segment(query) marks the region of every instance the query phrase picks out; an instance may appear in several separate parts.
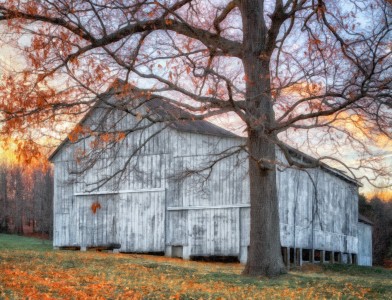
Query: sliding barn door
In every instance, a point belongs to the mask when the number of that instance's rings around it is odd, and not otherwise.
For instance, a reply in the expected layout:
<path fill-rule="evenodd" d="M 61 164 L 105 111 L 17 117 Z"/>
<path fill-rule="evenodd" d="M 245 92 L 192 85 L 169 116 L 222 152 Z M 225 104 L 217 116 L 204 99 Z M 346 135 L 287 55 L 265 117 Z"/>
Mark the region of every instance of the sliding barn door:
<path fill-rule="evenodd" d="M 119 239 L 122 246 L 120 251 L 133 252 L 162 252 L 165 248 L 165 193 L 163 189 L 156 191 L 144 191 L 121 194 L 118 208 L 119 226 Z"/>
<path fill-rule="evenodd" d="M 78 214 L 76 222 L 76 226 L 78 227 L 78 233 L 81 246 L 85 246 L 89 247 L 96 246 L 102 246 L 114 243 L 118 243 L 118 216 L 117 211 L 119 199 L 119 195 L 112 195 L 100 195 L 78 196 L 76 198 L 76 204 L 78 207 Z"/>

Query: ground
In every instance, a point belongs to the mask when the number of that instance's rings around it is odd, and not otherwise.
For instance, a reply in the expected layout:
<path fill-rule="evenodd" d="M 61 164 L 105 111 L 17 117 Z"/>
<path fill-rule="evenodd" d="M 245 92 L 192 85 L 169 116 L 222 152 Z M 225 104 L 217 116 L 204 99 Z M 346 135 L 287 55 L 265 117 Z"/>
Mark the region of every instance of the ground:
<path fill-rule="evenodd" d="M 244 277 L 240 275 L 243 266 L 235 263 L 217 263 L 195 262 L 156 256 L 129 254 L 115 254 L 99 252 L 52 251 L 51 242 L 37 239 L 0 234 L 0 299 L 160 299 L 364 299 L 392 299 L 392 271 L 387 269 L 336 265 L 314 266 L 310 265 L 299 270 L 292 271 L 281 277 L 274 279 Z"/>

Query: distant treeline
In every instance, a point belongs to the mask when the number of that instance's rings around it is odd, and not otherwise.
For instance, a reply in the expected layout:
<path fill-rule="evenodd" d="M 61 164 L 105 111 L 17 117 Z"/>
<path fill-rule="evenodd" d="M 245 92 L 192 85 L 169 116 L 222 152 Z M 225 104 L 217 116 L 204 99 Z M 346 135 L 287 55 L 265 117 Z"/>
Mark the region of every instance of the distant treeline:
<path fill-rule="evenodd" d="M 360 195 L 359 200 L 359 212 L 373 222 L 373 264 L 377 265 L 381 265 L 385 264 L 387 260 L 392 260 L 392 199 L 389 199 L 389 201 L 382 201 L 379 197 L 375 196 L 370 199 L 366 199 L 363 195 Z"/>
<path fill-rule="evenodd" d="M 49 237 L 52 237 L 53 215 L 53 178 L 51 168 L 44 168 L 40 166 L 32 167 L 24 167 L 17 165 L 6 165 L 0 165 L 0 232 L 6 233 L 25 234 L 38 234 Z"/>

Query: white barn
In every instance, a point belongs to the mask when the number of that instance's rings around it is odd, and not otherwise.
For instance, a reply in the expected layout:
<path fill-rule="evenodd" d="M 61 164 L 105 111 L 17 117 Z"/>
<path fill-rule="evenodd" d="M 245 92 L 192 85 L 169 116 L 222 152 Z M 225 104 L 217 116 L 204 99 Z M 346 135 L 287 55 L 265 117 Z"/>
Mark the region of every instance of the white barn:
<path fill-rule="evenodd" d="M 249 240 L 250 213 L 247 163 L 243 154 L 232 155 L 216 163 L 210 173 L 208 169 L 199 174 L 190 174 L 189 170 L 200 169 L 215 158 L 216 154 L 243 144 L 243 138 L 205 121 L 178 121 L 154 124 L 149 121 L 117 109 L 99 103 L 86 115 L 81 124 L 96 132 L 127 132 L 126 137 L 102 152 L 93 160 L 89 158 L 97 155 L 96 143 L 94 153 L 90 153 L 94 137 L 83 138 L 73 144 L 68 138 L 54 151 L 50 158 L 54 165 L 54 247 L 79 247 L 83 250 L 92 247 L 105 247 L 116 244 L 120 252 L 162 253 L 187 259 L 198 257 L 224 256 L 237 257 L 242 263 L 246 263 Z M 335 261 L 372 265 L 371 224 L 367 221 L 359 221 L 358 208 L 358 183 L 342 173 L 327 166 L 316 169 L 301 170 L 278 167 L 277 175 L 282 251 L 286 264 L 293 263 L 300 264 L 304 261 Z M 148 101 L 138 109 L 143 113 L 147 113 L 153 118 L 169 114 L 177 118 L 186 117 L 187 113 L 161 99 L 155 98 Z M 92 163 L 86 171 L 75 174 L 85 163 L 79 163 L 81 155 Z M 312 160 L 312 158 L 293 149 L 291 154 L 300 160 Z M 119 100 L 109 92 L 103 96 L 106 103 Z M 131 133 L 133 125 L 143 129 Z M 277 157 L 284 162 L 283 155 L 277 150 Z M 185 178 L 178 178 L 185 173 L 189 173 Z"/>

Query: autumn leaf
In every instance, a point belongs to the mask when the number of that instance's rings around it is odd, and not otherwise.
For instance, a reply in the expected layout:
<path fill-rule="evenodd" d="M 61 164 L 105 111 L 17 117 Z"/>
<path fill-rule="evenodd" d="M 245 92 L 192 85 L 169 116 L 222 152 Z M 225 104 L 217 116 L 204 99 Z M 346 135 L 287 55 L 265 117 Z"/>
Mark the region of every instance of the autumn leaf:
<path fill-rule="evenodd" d="M 118 141 L 122 141 L 121 140 L 125 139 L 126 135 L 124 132 L 120 132 L 119 134 L 118 132 L 118 138 L 117 136 Z"/>
<path fill-rule="evenodd" d="M 78 139 L 78 135 L 74 134 L 76 133 L 70 132 L 72 133 L 68 134 L 68 139 L 69 139 L 71 143 L 75 143 Z"/>
<path fill-rule="evenodd" d="M 100 138 L 103 142 L 108 143 L 110 140 L 110 134 L 106 133 L 104 135 L 103 133 L 100 137 Z"/>
<path fill-rule="evenodd" d="M 209 95 L 214 94 L 215 91 L 211 88 L 208 88 L 207 93 Z"/>
<path fill-rule="evenodd" d="M 101 206 L 99 202 L 97 202 L 99 201 L 95 202 L 91 205 L 91 209 L 94 215 L 95 213 L 96 215 L 97 210 L 102 208 L 101 207 Z"/>
<path fill-rule="evenodd" d="M 320 39 L 314 38 L 316 39 L 311 39 L 309 40 L 309 44 L 320 45 L 322 43 Z"/>

